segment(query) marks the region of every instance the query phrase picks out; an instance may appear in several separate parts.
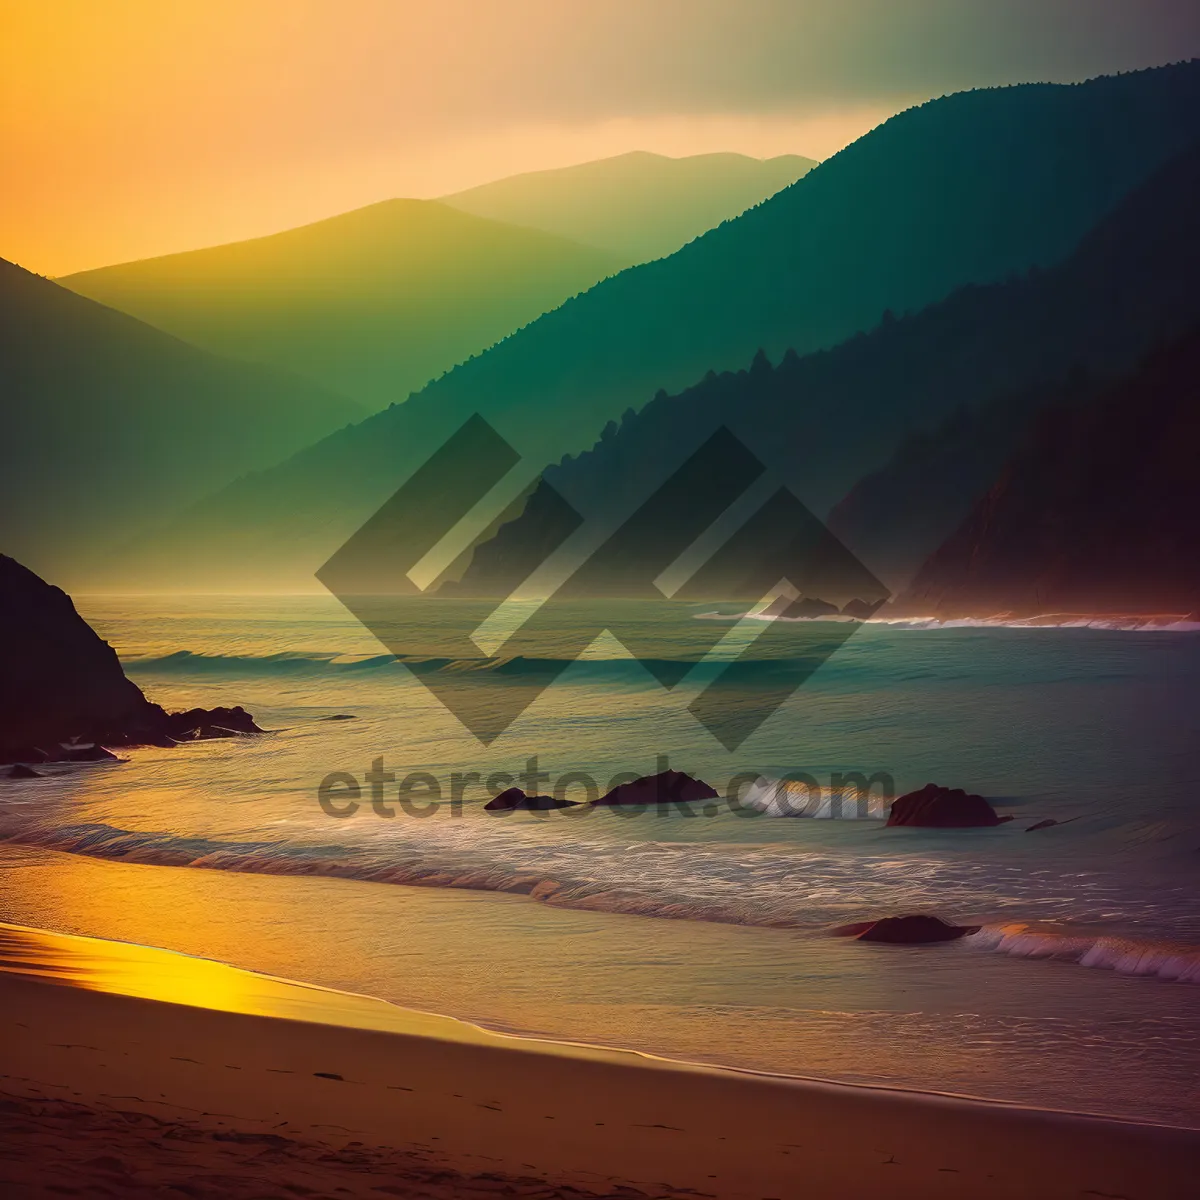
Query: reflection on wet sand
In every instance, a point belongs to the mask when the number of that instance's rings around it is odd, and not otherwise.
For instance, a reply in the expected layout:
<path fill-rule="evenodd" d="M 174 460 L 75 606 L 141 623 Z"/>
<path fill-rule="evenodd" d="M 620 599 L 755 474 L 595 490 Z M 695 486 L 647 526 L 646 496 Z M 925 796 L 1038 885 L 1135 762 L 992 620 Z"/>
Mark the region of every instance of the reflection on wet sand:
<path fill-rule="evenodd" d="M 380 1000 L 258 974 L 210 960 L 141 945 L 63 934 L 0 922 L 0 972 L 89 990 L 233 1013 L 289 1019 L 482 1044 L 514 1040 L 447 1017 L 403 1009 Z"/>
<path fill-rule="evenodd" d="M 0 922 L 0 973 L 30 977 L 38 981 L 147 1000 L 252 1016 L 279 1018 L 356 1029 L 395 1033 L 468 1045 L 530 1050 L 542 1054 L 598 1061 L 655 1060 L 659 1057 L 636 1051 L 520 1036 L 486 1029 L 452 1017 L 404 1008 L 375 998 L 274 977 L 172 951 L 129 943 L 60 933 Z M 709 1070 L 702 1065 L 660 1059 L 677 1070 Z"/>

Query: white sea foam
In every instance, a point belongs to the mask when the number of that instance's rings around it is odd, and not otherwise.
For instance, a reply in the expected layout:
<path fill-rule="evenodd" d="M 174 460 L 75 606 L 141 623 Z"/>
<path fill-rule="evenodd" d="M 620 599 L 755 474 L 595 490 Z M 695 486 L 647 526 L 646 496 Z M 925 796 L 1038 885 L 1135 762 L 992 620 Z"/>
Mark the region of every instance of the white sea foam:
<path fill-rule="evenodd" d="M 850 794 L 802 780 L 762 776 L 741 793 L 740 804 L 744 807 L 772 817 L 805 817 L 817 819 L 884 819 L 889 798 L 872 790 L 864 794 L 855 791 Z"/>
<path fill-rule="evenodd" d="M 1066 613 L 1050 613 L 1022 618 L 1010 616 L 941 618 L 932 616 L 887 617 L 879 616 L 868 618 L 861 623 L 899 630 L 919 631 L 964 628 L 1081 629 L 1140 632 L 1200 632 L 1200 622 L 1179 614 L 1143 615 L 1086 615 Z M 742 620 L 769 622 L 848 622 L 860 619 L 838 614 L 790 617 L 755 610 L 733 613 L 707 612 L 695 614 L 695 619 L 734 622 Z"/>
<path fill-rule="evenodd" d="M 1179 614 L 1147 615 L 1086 615 L 1066 613 L 1051 613 L 1023 618 L 1009 616 L 944 618 L 930 617 L 872 617 L 869 623 L 900 630 L 925 630 L 967 628 L 1060 629 L 1069 628 L 1137 632 L 1200 632 L 1200 623 Z"/>
<path fill-rule="evenodd" d="M 1121 974 L 1154 977 L 1170 981 L 1200 983 L 1200 948 L 1179 943 L 1045 928 L 1022 924 L 986 925 L 977 933 L 963 940 L 977 947 L 1020 958 L 1065 960 L 1087 967 L 1111 970 Z"/>

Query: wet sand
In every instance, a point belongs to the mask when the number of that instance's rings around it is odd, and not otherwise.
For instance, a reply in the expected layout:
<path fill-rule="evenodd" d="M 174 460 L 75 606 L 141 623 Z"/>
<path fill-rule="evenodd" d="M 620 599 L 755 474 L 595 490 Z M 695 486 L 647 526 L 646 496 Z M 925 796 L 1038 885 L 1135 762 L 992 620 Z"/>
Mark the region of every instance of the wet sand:
<path fill-rule="evenodd" d="M 901 1091 L 781 1078 L 688 1065 L 631 1053 L 510 1037 L 365 998 L 297 985 L 177 954 L 3 926 L 0 930 L 0 1105 L 0 1182 L 6 1195 L 373 1196 L 709 1196 L 734 1198 L 875 1196 L 922 1200 L 944 1197 L 1184 1197 L 1200 1168 L 1200 1133 Z"/>

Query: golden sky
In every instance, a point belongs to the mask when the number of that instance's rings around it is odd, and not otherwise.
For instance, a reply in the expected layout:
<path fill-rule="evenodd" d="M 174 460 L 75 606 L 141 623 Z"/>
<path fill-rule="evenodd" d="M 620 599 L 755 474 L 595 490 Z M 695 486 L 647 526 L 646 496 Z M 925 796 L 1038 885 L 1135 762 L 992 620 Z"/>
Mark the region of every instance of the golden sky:
<path fill-rule="evenodd" d="M 274 231 L 391 196 L 436 196 L 505 175 L 641 149 L 676 155 L 726 149 L 761 156 L 790 152 L 823 158 L 902 107 L 959 87 L 1041 78 L 1072 78 L 1194 54 L 1197 4 L 1173 0 L 874 0 L 0 0 L 0 149 L 6 178 L 0 192 L 0 255 L 49 275 Z M 1068 21 L 1085 7 L 1087 27 Z"/>

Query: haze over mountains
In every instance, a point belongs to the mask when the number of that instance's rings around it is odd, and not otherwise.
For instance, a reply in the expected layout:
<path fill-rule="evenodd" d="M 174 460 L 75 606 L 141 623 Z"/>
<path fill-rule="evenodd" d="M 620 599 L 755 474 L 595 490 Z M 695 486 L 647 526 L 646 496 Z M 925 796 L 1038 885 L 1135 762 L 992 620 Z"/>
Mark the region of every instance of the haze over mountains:
<path fill-rule="evenodd" d="M 608 275 L 647 258 L 665 254 L 788 185 L 815 164 L 796 155 L 762 161 L 731 153 L 677 159 L 634 153 L 578 166 L 503 179 L 438 201 L 393 199 L 272 236 L 76 273 L 58 281 L 73 290 L 212 351 L 292 371 L 377 411 L 409 394 Z"/>
<path fill-rule="evenodd" d="M 305 587 L 323 561 L 472 413 L 479 412 L 525 456 L 507 494 L 515 496 L 542 465 L 592 444 L 607 420 L 645 404 L 658 388 L 684 388 L 714 369 L 745 367 L 759 346 L 777 360 L 788 347 L 806 355 L 875 325 L 885 311 L 916 311 L 968 283 L 986 283 L 1060 261 L 1127 193 L 1200 134 L 1200 66 L 1192 63 L 1071 85 L 1031 85 L 956 94 L 895 117 L 760 206 L 662 260 L 623 272 L 555 310 L 397 406 L 324 440 L 278 467 L 241 481 L 193 510 L 161 539 L 142 543 L 121 569 L 187 588 L 202 580 L 245 586 Z M 965 343 L 952 347 L 965 373 L 1004 371 L 1003 361 L 973 357 Z M 881 435 L 874 451 L 881 462 L 895 445 Z M 899 439 L 907 426 L 899 422 L 888 436 Z"/>
<path fill-rule="evenodd" d="M 733 153 L 715 153 L 676 158 L 640 151 L 560 169 L 522 174 L 443 197 L 442 202 L 469 213 L 542 230 L 617 254 L 631 264 L 669 255 L 694 238 L 789 186 L 817 165 L 817 161 L 797 155 L 783 155 L 764 160 Z"/>
<path fill-rule="evenodd" d="M 267 465 L 365 413 L 358 404 L 293 376 L 258 366 L 219 358 L 0 259 L 0 373 L 4 400 L 0 410 L 0 531 L 3 550 L 39 572 L 69 582 L 81 577 L 108 551 L 153 526 L 175 508 L 191 502 L 248 471 Z"/>
<path fill-rule="evenodd" d="M 628 265 L 628 259 L 549 234 L 470 215 L 433 201 L 392 200 L 263 238 L 88 271 L 61 279 L 62 285 L 211 351 L 295 372 L 374 411 L 401 400 L 436 376 L 487 347 L 574 294 Z"/>

